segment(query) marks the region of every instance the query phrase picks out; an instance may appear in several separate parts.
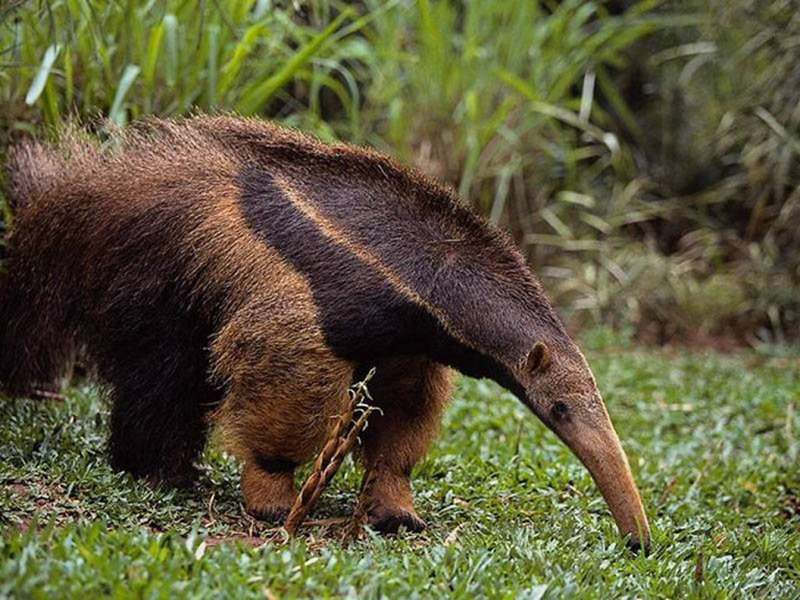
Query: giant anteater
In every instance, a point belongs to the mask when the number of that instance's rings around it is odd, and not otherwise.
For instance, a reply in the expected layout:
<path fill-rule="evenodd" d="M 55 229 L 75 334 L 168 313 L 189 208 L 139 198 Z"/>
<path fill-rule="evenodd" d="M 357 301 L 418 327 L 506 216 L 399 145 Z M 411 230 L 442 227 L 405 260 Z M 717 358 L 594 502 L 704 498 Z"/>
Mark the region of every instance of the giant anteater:
<path fill-rule="evenodd" d="M 489 377 L 509 389 L 573 450 L 596 480 L 621 531 L 635 548 L 649 544 L 648 524 L 629 466 L 583 355 L 569 337 L 529 269 L 508 237 L 460 205 L 453 192 L 373 151 L 339 144 L 329 145 L 259 120 L 201 116 L 178 121 L 151 120 L 136 124 L 101 147 L 74 132 L 52 147 L 30 142 L 12 147 L 7 167 L 9 196 L 16 212 L 0 282 L 0 384 L 10 395 L 59 381 L 77 353 L 109 388 L 112 402 L 110 448 L 113 466 L 154 482 L 183 485 L 192 481 L 209 423 L 218 423 L 229 446 L 243 462 L 242 486 L 247 511 L 260 518 L 278 518 L 295 498 L 293 471 L 317 452 L 354 379 L 377 366 L 370 393 L 383 412 L 363 435 L 365 469 L 376 469 L 368 519 L 377 530 L 424 527 L 412 505 L 409 476 L 431 442 L 450 391 L 450 367 L 473 377 Z"/>

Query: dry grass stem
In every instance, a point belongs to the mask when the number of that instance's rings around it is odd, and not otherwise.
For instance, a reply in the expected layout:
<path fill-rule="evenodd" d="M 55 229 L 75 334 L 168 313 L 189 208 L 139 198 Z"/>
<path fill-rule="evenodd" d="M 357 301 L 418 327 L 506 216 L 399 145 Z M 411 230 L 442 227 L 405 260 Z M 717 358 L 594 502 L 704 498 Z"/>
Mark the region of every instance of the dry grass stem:
<path fill-rule="evenodd" d="M 352 387 L 349 392 L 350 401 L 346 410 L 338 417 L 329 438 L 318 455 L 311 473 L 304 484 L 284 523 L 284 529 L 290 535 L 294 535 L 314 508 L 325 488 L 335 475 L 344 459 L 355 445 L 359 435 L 366 426 L 369 417 L 376 408 L 362 403 L 366 399 L 370 399 L 366 385 L 374 373 L 374 368 L 363 380 Z M 356 420 L 353 419 L 357 410 L 362 412 Z"/>
<path fill-rule="evenodd" d="M 344 532 L 343 541 L 346 543 L 351 540 L 355 541 L 359 538 L 362 532 L 362 526 L 366 520 L 369 507 L 372 489 L 377 481 L 378 465 L 377 463 L 365 474 L 355 510 Z"/>
<path fill-rule="evenodd" d="M 40 400 L 53 400 L 59 402 L 65 402 L 67 397 L 57 392 L 39 389 L 30 389 L 18 395 L 31 399 Z M 0 398 L 6 395 L 1 389 L 0 392 Z"/>

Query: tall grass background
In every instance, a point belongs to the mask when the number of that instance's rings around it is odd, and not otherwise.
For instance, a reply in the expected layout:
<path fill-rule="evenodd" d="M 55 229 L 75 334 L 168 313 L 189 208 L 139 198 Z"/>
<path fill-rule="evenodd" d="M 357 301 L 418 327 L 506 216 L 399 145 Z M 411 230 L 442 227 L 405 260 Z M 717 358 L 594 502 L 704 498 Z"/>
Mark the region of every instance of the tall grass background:
<path fill-rule="evenodd" d="M 24 135 L 48 135 L 75 118 L 96 130 L 149 115 L 170 116 L 202 111 L 261 115 L 319 136 L 372 146 L 413 164 L 459 190 L 463 200 L 513 233 L 561 312 L 574 327 L 607 323 L 649 341 L 731 339 L 756 345 L 798 336 L 800 319 L 800 17 L 789 0 L 595 2 L 516 0 L 391 0 L 280 2 L 265 0 L 114 0 L 10 0 L 0 6 L 0 155 L 13 140 Z M 3 202 L 1 227 L 7 228 L 14 217 Z"/>

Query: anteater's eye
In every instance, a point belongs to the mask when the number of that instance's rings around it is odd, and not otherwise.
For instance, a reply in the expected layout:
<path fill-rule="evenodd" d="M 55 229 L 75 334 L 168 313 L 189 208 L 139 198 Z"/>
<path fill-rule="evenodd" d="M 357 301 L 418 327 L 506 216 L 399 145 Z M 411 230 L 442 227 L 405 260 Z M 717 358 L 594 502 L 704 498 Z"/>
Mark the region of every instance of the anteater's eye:
<path fill-rule="evenodd" d="M 554 419 L 558 420 L 562 419 L 567 415 L 568 411 L 568 407 L 566 403 L 560 400 L 555 402 L 552 406 L 551 411 Z"/>

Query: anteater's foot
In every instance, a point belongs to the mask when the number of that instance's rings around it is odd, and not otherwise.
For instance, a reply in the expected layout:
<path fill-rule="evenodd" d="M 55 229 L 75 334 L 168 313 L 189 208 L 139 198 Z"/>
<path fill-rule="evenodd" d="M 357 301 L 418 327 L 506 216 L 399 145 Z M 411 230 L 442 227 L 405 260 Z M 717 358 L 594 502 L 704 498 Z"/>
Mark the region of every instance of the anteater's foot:
<path fill-rule="evenodd" d="M 200 475 L 200 470 L 193 466 L 178 470 L 173 470 L 156 474 L 149 475 L 144 478 L 148 485 L 155 489 L 186 491 L 191 490 L 194 486 Z"/>
<path fill-rule="evenodd" d="M 246 464 L 242 474 L 242 487 L 246 512 L 255 518 L 264 521 L 274 523 L 282 523 L 288 514 L 297 496 L 297 492 L 294 481 L 293 471 L 284 471 L 276 473 L 270 473 L 254 465 Z"/>
<path fill-rule="evenodd" d="M 378 466 L 379 469 L 371 489 L 367 513 L 368 523 L 375 530 L 386 533 L 397 533 L 402 527 L 411 532 L 418 532 L 424 530 L 426 525 L 414 510 L 409 479 L 407 475 L 394 473 Z"/>
<path fill-rule="evenodd" d="M 413 509 L 406 509 L 390 506 L 377 506 L 372 508 L 368 512 L 368 524 L 374 529 L 383 533 L 396 533 L 402 528 L 411 532 L 421 532 L 426 528 L 426 524 L 417 514 Z"/>

